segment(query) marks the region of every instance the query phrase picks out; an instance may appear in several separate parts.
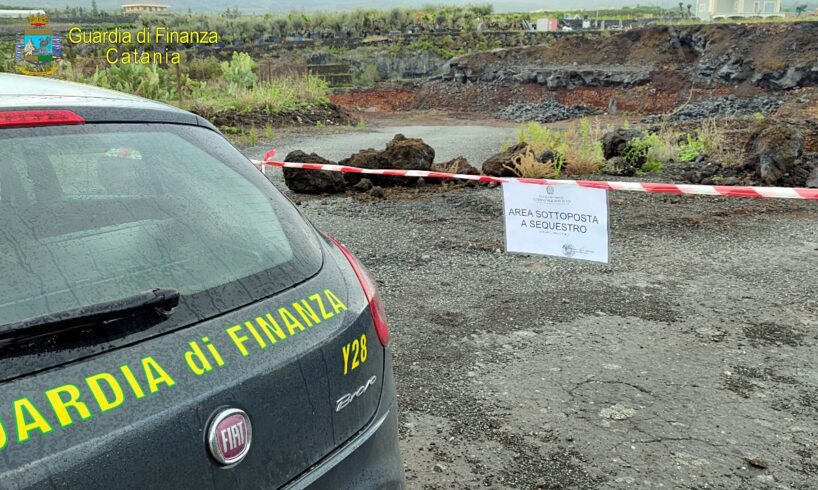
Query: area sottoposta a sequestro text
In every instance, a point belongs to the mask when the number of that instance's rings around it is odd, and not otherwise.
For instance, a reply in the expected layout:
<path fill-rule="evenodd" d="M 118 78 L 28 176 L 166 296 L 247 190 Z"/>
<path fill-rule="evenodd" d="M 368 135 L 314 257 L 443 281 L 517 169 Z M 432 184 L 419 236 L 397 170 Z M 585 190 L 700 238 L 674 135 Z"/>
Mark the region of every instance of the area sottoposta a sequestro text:
<path fill-rule="evenodd" d="M 522 208 L 512 208 L 508 210 L 508 217 L 530 218 L 529 220 L 521 219 L 521 227 L 556 231 L 580 233 L 584 234 L 588 232 L 587 224 L 593 224 L 598 225 L 600 222 L 598 217 L 594 215 L 570 212 L 556 211 L 535 210 Z"/>
<path fill-rule="evenodd" d="M 218 44 L 220 40 L 217 32 L 205 30 L 198 31 L 180 30 L 172 30 L 162 26 L 152 27 L 145 27 L 135 32 L 118 28 L 104 31 L 98 30 L 86 30 L 76 25 L 66 32 L 66 40 L 70 43 L 76 45 L 109 45 L 105 50 L 106 61 L 111 64 L 181 64 L 181 53 L 175 50 L 169 50 L 157 51 L 137 48 L 125 49 L 126 46 L 136 45 L 147 46 L 158 45 L 163 46 L 209 44 Z"/>

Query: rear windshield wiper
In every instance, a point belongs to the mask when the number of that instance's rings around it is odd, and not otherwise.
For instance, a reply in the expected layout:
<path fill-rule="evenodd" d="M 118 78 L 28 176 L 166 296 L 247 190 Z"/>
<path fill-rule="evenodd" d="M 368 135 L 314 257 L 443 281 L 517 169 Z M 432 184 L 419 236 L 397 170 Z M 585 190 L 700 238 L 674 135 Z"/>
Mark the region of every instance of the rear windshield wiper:
<path fill-rule="evenodd" d="M 43 315 L 0 326 L 0 346 L 24 339 L 56 334 L 62 332 L 104 323 L 145 313 L 152 313 L 166 319 L 172 315 L 179 303 L 180 295 L 178 290 L 158 288 L 119 299 Z"/>

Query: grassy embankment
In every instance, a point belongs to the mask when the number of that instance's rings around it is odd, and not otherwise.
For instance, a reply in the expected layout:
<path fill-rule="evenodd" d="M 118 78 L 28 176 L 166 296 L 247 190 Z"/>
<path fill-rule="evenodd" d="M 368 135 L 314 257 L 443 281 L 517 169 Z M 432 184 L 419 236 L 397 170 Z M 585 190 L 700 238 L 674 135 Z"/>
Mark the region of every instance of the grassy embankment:
<path fill-rule="evenodd" d="M 164 68 L 154 65 L 117 65 L 97 70 L 90 76 L 85 76 L 66 62 L 59 73 L 61 78 L 128 93 L 178 106 L 211 119 L 226 113 L 238 115 L 247 114 L 258 114 L 273 115 L 287 111 L 295 111 L 328 105 L 328 84 L 318 77 L 307 75 L 285 75 L 266 81 L 260 81 L 256 72 L 256 64 L 247 53 L 235 53 L 231 61 L 219 63 L 211 59 L 202 61 L 196 60 L 177 70 Z M 262 135 L 269 140 L 276 134 L 271 124 L 259 128 L 251 127 L 244 131 L 240 128 L 228 127 L 221 128 L 228 133 L 236 133 L 241 143 L 253 144 Z"/>

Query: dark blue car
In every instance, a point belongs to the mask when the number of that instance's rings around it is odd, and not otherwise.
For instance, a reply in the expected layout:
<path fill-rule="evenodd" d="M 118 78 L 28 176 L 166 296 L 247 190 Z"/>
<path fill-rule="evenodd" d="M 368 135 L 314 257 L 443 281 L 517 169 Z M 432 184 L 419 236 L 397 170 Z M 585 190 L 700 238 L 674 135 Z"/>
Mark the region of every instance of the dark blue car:
<path fill-rule="evenodd" d="M 341 244 L 315 230 L 257 169 L 201 117 L 168 106 L 106 90 L 31 77 L 0 75 L 0 436 L 0 488 L 401 488 L 405 479 L 397 441 L 397 411 L 386 320 L 376 286 L 366 270 Z"/>

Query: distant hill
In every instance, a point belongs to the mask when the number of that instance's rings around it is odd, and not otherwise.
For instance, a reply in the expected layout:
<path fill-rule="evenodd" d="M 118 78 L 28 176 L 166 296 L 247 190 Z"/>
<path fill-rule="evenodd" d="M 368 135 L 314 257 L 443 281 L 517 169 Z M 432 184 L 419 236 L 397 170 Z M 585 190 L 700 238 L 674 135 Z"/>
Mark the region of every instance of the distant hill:
<path fill-rule="evenodd" d="M 312 11 L 317 10 L 351 10 L 357 8 L 366 8 L 421 7 L 428 4 L 449 5 L 464 5 L 480 3 L 493 3 L 496 12 L 519 11 L 530 11 L 540 9 L 618 8 L 628 4 L 637 5 L 638 1 L 596 0 L 506 0 L 490 2 L 483 0 L 381 0 L 374 3 L 370 0 L 336 0 L 332 1 L 316 0 L 285 1 L 275 0 L 102 0 L 97 0 L 98 8 L 109 12 L 118 11 L 123 3 L 136 3 L 140 1 L 169 5 L 174 12 L 186 12 L 190 9 L 195 12 L 219 12 L 238 7 L 242 13 L 288 12 L 294 10 Z M 26 8 L 63 9 L 65 6 L 91 8 L 91 0 L 36 0 L 28 2 L 13 2 L 30 5 Z"/>

